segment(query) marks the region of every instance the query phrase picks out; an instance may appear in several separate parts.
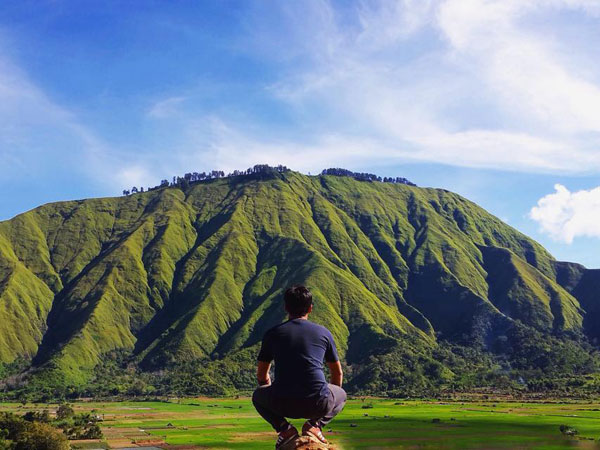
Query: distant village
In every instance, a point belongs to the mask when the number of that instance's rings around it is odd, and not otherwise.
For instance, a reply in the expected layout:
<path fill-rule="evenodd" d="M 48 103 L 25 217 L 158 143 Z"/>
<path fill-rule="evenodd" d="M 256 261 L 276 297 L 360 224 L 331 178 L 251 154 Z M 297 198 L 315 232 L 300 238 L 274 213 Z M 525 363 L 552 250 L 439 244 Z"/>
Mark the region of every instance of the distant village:
<path fill-rule="evenodd" d="M 177 176 L 173 176 L 172 181 L 165 179 L 161 180 L 160 184 L 153 187 L 148 187 L 146 191 L 151 191 L 168 187 L 177 187 L 185 189 L 194 183 L 204 181 L 223 178 L 246 176 L 266 175 L 289 172 L 289 168 L 282 165 L 274 166 L 270 166 L 266 164 L 259 164 L 245 170 L 235 170 L 227 174 L 223 171 L 218 170 L 214 170 L 207 172 L 193 172 L 184 174 L 183 177 Z M 341 168 L 330 168 L 322 170 L 321 175 L 342 176 L 350 177 L 359 181 L 392 183 L 403 184 L 411 186 L 417 185 L 402 177 L 382 177 L 369 173 L 360 173 Z M 139 188 L 135 186 L 129 190 L 125 189 L 122 193 L 126 196 L 133 194 L 145 192 L 144 187 Z"/>

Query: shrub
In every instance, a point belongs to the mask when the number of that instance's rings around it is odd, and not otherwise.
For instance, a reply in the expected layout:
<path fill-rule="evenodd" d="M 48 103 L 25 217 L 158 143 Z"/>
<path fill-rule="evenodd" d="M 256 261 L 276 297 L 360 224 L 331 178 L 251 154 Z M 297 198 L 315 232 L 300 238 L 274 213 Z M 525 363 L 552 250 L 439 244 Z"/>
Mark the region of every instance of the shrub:
<path fill-rule="evenodd" d="M 23 419 L 29 422 L 38 422 L 47 423 L 51 422 L 49 412 L 48 410 L 43 410 L 41 411 L 30 411 L 26 413 L 23 415 Z"/>

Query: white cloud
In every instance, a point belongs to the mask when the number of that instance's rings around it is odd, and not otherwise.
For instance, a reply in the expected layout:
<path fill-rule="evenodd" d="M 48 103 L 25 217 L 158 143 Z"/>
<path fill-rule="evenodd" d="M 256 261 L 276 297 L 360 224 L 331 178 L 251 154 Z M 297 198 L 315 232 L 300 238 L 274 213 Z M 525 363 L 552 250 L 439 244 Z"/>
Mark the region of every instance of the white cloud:
<path fill-rule="evenodd" d="M 537 205 L 530 210 L 530 217 L 539 223 L 541 231 L 548 234 L 556 240 L 572 243 L 575 238 L 580 236 L 595 237 L 600 237 L 600 187 L 589 190 L 571 192 L 564 186 L 556 184 L 554 193 L 546 195 L 538 201 Z"/>

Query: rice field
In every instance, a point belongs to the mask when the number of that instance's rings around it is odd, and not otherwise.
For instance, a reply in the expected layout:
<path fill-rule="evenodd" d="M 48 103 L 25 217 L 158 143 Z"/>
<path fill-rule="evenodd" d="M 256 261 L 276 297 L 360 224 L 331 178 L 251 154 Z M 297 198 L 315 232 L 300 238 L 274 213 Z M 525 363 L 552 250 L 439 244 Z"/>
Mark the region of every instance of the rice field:
<path fill-rule="evenodd" d="M 362 449 L 533 449 L 600 448 L 600 403 L 566 402 L 559 401 L 544 403 L 473 401 L 468 402 L 412 401 L 367 398 L 350 400 L 343 411 L 324 432 L 327 438 L 341 450 Z M 255 412 L 249 398 L 225 399 L 209 399 L 203 398 L 154 402 L 78 402 L 74 406 L 77 412 L 91 412 L 102 417 L 103 440 L 71 442 L 74 448 L 89 449 L 124 449 L 135 448 L 158 449 L 273 449 L 275 434 Z M 34 409 L 55 409 L 57 405 L 25 405 L 0 403 L 0 409 L 21 413 Z M 294 421 L 299 428 L 303 421 Z"/>

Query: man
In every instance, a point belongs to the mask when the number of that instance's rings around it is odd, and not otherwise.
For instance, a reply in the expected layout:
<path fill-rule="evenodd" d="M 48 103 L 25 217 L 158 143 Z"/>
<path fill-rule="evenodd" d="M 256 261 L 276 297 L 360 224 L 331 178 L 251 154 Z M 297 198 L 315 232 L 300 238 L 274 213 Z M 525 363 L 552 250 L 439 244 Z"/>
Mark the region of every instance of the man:
<path fill-rule="evenodd" d="M 341 388 L 343 375 L 334 340 L 330 332 L 324 327 L 306 320 L 313 309 L 312 294 L 305 286 L 295 285 L 286 290 L 284 295 L 285 309 L 288 315 L 287 321 L 270 329 L 265 333 L 258 359 L 257 375 L 259 386 L 254 392 L 253 401 L 255 408 L 262 417 L 273 426 L 278 435 L 275 449 L 279 448 L 298 437 L 298 430 L 288 422 L 286 418 L 303 418 L 307 419 L 302 428 L 302 435 L 310 435 L 327 444 L 321 429 L 328 423 L 343 409 L 346 399 L 346 392 Z M 323 360 L 327 362 L 331 375 L 330 384 L 326 382 L 323 367 Z M 271 384 L 269 370 L 273 359 L 275 363 L 275 381 Z"/>

